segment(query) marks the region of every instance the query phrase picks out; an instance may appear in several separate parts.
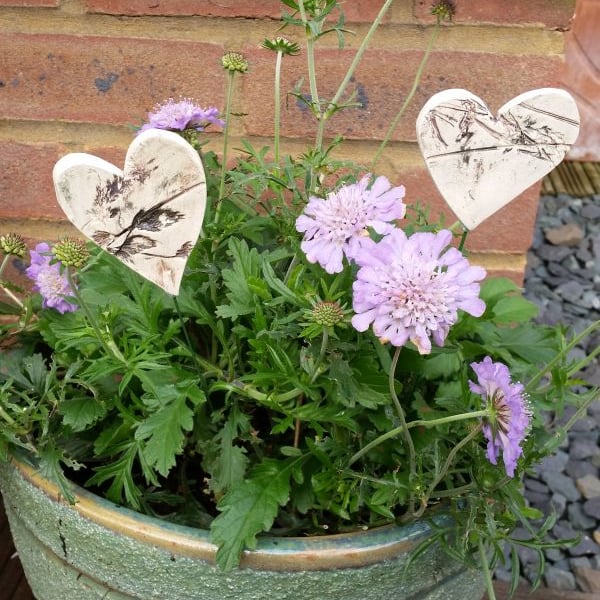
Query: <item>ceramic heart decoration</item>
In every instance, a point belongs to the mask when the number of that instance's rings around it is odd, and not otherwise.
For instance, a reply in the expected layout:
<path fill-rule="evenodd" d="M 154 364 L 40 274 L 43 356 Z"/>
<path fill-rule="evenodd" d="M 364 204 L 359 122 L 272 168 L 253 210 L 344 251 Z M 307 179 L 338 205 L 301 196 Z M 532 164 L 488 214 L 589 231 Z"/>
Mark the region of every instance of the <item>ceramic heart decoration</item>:
<path fill-rule="evenodd" d="M 171 294 L 177 295 L 187 259 L 200 233 L 206 205 L 206 187 L 203 166 L 197 152 L 176 133 L 150 128 L 136 137 L 127 151 L 123 172 L 109 162 L 88 154 L 76 153 L 66 155 L 57 162 L 53 171 L 54 184 L 59 204 L 71 222 L 86 236 L 135 271 Z"/>
<path fill-rule="evenodd" d="M 577 137 L 579 129 L 579 114 L 574 100 L 565 90 L 544 88 L 524 93 L 506 103 L 495 118 L 482 100 L 468 91 L 460 89 L 449 89 L 434 95 L 424 106 L 417 119 L 417 139 L 429 171 L 442 196 L 467 229 L 472 229 L 507 204 L 527 188 L 548 173 L 560 162 Z"/>

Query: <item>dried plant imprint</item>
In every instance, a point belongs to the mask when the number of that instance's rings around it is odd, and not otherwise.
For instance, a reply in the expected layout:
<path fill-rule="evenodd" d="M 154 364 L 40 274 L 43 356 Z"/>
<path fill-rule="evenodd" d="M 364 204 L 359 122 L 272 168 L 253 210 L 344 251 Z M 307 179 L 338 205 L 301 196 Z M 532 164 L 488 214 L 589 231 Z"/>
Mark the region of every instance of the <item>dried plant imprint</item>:
<path fill-rule="evenodd" d="M 53 172 L 55 188 L 59 204 L 72 223 L 85 235 L 139 274 L 153 282 L 170 294 L 177 295 L 188 257 L 200 233 L 206 205 L 206 185 L 203 167 L 197 152 L 176 133 L 151 128 L 137 136 L 128 149 L 123 172 L 109 162 L 88 154 L 80 153 L 69 154 L 58 161 Z"/>
<path fill-rule="evenodd" d="M 577 137 L 579 129 L 579 114 L 574 100 L 565 90 L 546 88 L 524 93 L 505 104 L 494 118 L 482 100 L 468 91 L 460 89 L 446 90 L 435 95 L 425 104 L 417 119 L 417 138 L 431 176 L 445 200 L 467 229 L 473 229 L 554 168 L 563 158 Z"/>

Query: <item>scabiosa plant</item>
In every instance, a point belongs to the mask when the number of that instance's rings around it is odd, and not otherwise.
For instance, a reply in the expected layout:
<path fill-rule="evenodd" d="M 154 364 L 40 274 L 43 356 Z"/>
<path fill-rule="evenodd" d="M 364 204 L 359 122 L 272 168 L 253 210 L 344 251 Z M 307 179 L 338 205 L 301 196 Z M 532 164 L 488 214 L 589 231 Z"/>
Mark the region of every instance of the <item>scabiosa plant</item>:
<path fill-rule="evenodd" d="M 479 282 L 485 277 L 485 269 L 471 265 L 456 248 L 448 248 L 452 238 L 451 232 L 445 229 L 437 233 L 418 232 L 409 237 L 401 230 L 396 229 L 377 243 L 370 240 L 363 243 L 360 251 L 353 256 L 360 267 L 353 288 L 353 307 L 356 314 L 352 319 L 353 326 L 360 331 L 364 331 L 372 324 L 375 335 L 383 342 L 388 342 L 395 346 L 403 346 L 409 341 L 413 342 L 421 354 L 428 354 L 431 350 L 431 338 L 439 347 L 443 345 L 450 328 L 457 320 L 459 309 L 475 316 L 482 316 L 486 306 L 479 296 Z"/>
<path fill-rule="evenodd" d="M 0 250 L 6 254 L 22 258 L 27 250 L 27 247 L 23 239 L 19 234 L 13 233 L 8 233 L 0 236 Z"/>
<path fill-rule="evenodd" d="M 487 355 L 480 363 L 474 362 L 470 365 L 477 376 L 477 382 L 469 381 L 470 390 L 481 396 L 485 404 L 490 410 L 491 414 L 490 418 L 484 418 L 483 431 L 488 441 L 487 448 L 487 456 L 491 463 L 496 465 L 501 450 L 505 469 L 508 476 L 513 478 L 518 459 L 522 453 L 521 443 L 525 439 L 530 423 L 531 413 L 524 392 L 524 386 L 520 383 L 512 383 L 508 367 L 504 364 L 494 361 Z"/>
<path fill-rule="evenodd" d="M 157 105 L 153 111 L 148 113 L 148 121 L 139 129 L 138 133 L 154 128 L 159 129 L 182 131 L 186 129 L 193 129 L 197 131 L 204 131 L 210 124 L 224 127 L 224 121 L 219 118 L 219 110 L 214 107 L 209 107 L 203 108 L 190 99 L 186 98 L 176 101 L 171 98 L 164 103 Z"/>
<path fill-rule="evenodd" d="M 76 311 L 78 307 L 69 300 L 73 295 L 73 291 L 65 274 L 61 273 L 61 265 L 60 261 L 53 262 L 50 246 L 46 243 L 38 243 L 34 250 L 30 251 L 31 264 L 25 271 L 27 276 L 34 281 L 34 289 L 42 295 L 44 308 L 52 308 L 61 313 Z"/>
<path fill-rule="evenodd" d="M 392 187 L 388 179 L 383 176 L 372 179 L 371 175 L 366 175 L 358 183 L 346 185 L 327 195 L 326 199 L 311 197 L 303 212 L 296 220 L 296 230 L 304 234 L 301 247 L 310 263 L 318 263 L 330 274 L 342 272 L 343 268 L 343 258 L 352 259 L 360 252 L 363 245 L 368 239 L 368 229 L 372 228 L 377 234 L 385 234 L 391 232 L 394 228 L 393 222 L 404 217 L 406 208 L 402 201 L 405 194 L 404 186 Z"/>

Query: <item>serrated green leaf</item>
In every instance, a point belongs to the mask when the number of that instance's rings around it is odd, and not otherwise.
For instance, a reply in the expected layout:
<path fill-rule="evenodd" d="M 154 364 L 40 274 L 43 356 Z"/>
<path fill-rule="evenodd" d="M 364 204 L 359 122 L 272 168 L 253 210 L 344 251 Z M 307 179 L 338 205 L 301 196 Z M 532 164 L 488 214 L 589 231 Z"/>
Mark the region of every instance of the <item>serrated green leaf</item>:
<path fill-rule="evenodd" d="M 282 465 L 276 461 L 266 461 L 253 473 L 253 477 L 241 482 L 230 490 L 219 503 L 218 507 L 220 514 L 211 524 L 211 541 L 219 546 L 216 556 L 217 565 L 224 571 L 229 571 L 238 565 L 243 550 L 256 548 L 256 534 L 270 529 L 277 514 L 280 506 L 284 506 L 288 500 L 290 488 L 288 469 L 282 469 Z"/>
<path fill-rule="evenodd" d="M 220 440 L 219 452 L 214 463 L 214 469 L 211 474 L 210 486 L 217 497 L 242 481 L 245 475 L 248 462 L 245 448 L 235 445 L 234 441 L 238 437 L 238 433 L 247 431 L 250 426 L 247 416 L 235 408 L 231 412 L 227 421 L 218 436 Z"/>
<path fill-rule="evenodd" d="M 189 395 L 186 386 L 167 385 L 157 388 L 154 395 L 150 395 L 149 402 L 159 402 L 161 406 L 138 425 L 135 435 L 136 440 L 145 440 L 142 452 L 145 460 L 149 466 L 154 467 L 162 476 L 167 476 L 170 470 L 176 464 L 176 456 L 182 452 L 185 438 L 185 432 L 191 431 L 193 424 L 193 410 L 188 404 Z"/>
<path fill-rule="evenodd" d="M 128 440 L 119 447 L 119 456 L 114 462 L 97 467 L 96 472 L 86 483 L 87 486 L 101 484 L 107 481 L 111 481 L 111 484 L 105 494 L 106 498 L 118 504 L 122 503 L 124 498 L 128 505 L 137 510 L 140 510 L 140 500 L 142 493 L 133 480 L 133 469 L 136 458 L 140 449 L 140 442 L 134 440 L 130 441 Z"/>
<path fill-rule="evenodd" d="M 251 281 L 255 284 L 260 281 L 260 258 L 255 248 L 250 249 L 246 241 L 230 238 L 228 248 L 233 260 L 231 268 L 222 270 L 223 283 L 227 289 L 226 295 L 229 303 L 217 307 L 216 313 L 218 317 L 235 320 L 240 316 L 253 313 L 256 305 L 256 290 L 251 287 L 248 282 Z M 268 289 L 264 282 L 260 282 L 264 288 L 261 287 L 261 293 L 268 293 Z"/>
<path fill-rule="evenodd" d="M 59 404 L 59 411 L 63 418 L 63 423 L 74 431 L 82 431 L 106 414 L 106 408 L 105 404 L 92 397 L 86 396 L 65 399 Z"/>

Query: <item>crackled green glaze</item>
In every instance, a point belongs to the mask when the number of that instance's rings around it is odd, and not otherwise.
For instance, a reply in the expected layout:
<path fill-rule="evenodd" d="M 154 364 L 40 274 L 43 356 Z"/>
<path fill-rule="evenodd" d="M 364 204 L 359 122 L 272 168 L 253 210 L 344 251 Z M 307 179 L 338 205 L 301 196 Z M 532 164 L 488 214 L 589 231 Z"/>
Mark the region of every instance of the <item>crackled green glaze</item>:
<path fill-rule="evenodd" d="M 77 505 L 73 506 L 60 499 L 57 489 L 32 469 L 20 463 L 0 465 L 0 484 L 13 537 L 29 583 L 37 600 L 123 600 L 127 599 L 150 600 L 365 600 L 479 600 L 483 594 L 483 582 L 479 573 L 452 562 L 439 548 L 431 547 L 406 569 L 409 554 L 428 534 L 428 526 L 420 523 L 399 527 L 388 527 L 358 534 L 297 539 L 263 538 L 256 551 L 245 553 L 241 568 L 229 573 L 222 573 L 215 568 L 212 559 L 215 549 L 208 541 L 207 532 L 165 523 L 116 506 L 77 487 Z"/>

